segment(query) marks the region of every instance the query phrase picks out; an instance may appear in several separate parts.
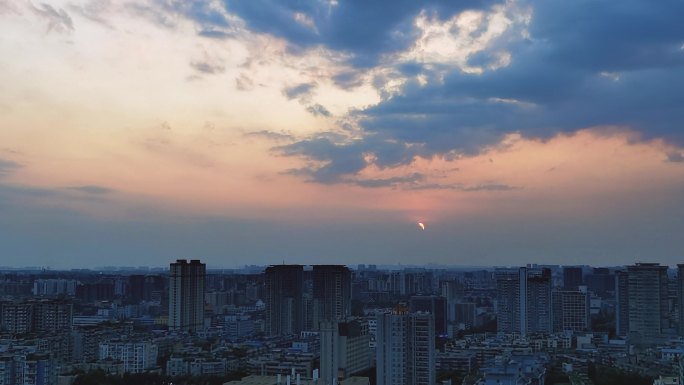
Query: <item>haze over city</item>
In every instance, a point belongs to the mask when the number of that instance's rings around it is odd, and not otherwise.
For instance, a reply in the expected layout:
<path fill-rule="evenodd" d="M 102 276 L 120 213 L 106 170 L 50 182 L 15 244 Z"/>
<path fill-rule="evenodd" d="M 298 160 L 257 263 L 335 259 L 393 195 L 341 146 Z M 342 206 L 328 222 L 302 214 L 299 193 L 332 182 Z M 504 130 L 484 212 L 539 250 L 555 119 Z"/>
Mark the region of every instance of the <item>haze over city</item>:
<path fill-rule="evenodd" d="M 684 3 L 680 1 L 372 1 L 61 1 L 40 2 L 0 0 L 0 265 L 69 268 L 120 265 L 166 266 L 177 258 L 200 258 L 211 267 L 285 263 L 496 265 L 515 266 L 536 263 L 608 266 L 654 261 L 669 265 L 682 262 L 684 215 L 684 108 Z"/>

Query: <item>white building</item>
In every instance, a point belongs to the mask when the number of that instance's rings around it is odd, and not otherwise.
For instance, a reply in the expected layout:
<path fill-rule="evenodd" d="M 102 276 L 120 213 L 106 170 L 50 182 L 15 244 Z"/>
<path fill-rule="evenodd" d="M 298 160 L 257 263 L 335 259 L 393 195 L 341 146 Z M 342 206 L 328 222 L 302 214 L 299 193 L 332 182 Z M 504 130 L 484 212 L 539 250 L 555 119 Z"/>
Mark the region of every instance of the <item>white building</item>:
<path fill-rule="evenodd" d="M 157 345 L 150 342 L 129 342 L 113 341 L 99 344 L 99 360 L 111 360 L 123 362 L 124 372 L 129 373 L 142 373 L 157 366 L 158 349 Z"/>

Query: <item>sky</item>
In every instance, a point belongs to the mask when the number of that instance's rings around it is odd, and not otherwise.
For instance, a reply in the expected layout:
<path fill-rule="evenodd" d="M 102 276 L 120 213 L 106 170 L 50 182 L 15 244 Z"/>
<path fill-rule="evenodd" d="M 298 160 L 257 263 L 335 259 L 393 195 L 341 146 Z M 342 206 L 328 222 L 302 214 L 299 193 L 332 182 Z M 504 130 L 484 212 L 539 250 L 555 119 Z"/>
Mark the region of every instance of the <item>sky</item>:
<path fill-rule="evenodd" d="M 35 266 L 57 268 L 110 266 L 163 266 L 178 258 L 198 258 L 216 268 L 278 263 L 517 265 L 529 263 L 615 265 L 654 261 L 672 265 L 684 262 L 684 97 L 684 2 L 677 0 L 458 0 L 303 0 L 135 0 L 49 1 L 0 0 L 0 266 Z"/>

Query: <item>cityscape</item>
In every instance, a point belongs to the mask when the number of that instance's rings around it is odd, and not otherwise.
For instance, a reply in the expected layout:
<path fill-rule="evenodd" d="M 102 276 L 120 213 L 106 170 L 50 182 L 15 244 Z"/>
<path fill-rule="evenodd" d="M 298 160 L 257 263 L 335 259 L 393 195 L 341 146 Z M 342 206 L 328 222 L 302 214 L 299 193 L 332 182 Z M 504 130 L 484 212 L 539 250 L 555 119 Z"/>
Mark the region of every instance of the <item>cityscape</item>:
<path fill-rule="evenodd" d="M 0 385 L 684 385 L 684 0 L 0 0 Z"/>
<path fill-rule="evenodd" d="M 0 378 L 3 384 L 102 384 L 119 383 L 267 385 L 301 384 L 462 385 L 527 384 L 533 385 L 614 383 L 637 384 L 678 384 L 684 371 L 684 263 L 673 268 L 653 262 L 613 267 L 530 265 L 518 267 L 472 268 L 379 267 L 375 265 L 294 265 L 246 266 L 240 269 L 208 270 L 200 260 L 178 259 L 165 268 L 110 268 L 106 270 L 4 270 L 0 276 Z"/>

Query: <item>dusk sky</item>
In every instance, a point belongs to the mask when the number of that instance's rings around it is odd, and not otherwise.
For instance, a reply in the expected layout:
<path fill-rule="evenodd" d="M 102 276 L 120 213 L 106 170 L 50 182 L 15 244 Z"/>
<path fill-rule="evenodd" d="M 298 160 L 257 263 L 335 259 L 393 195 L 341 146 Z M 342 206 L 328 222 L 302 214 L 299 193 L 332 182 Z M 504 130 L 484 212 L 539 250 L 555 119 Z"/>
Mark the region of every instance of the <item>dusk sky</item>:
<path fill-rule="evenodd" d="M 0 0 L 0 266 L 101 267 L 106 265 L 163 266 L 178 258 L 199 258 L 210 266 L 283 263 L 514 265 L 530 263 L 610 265 L 652 260 L 670 265 L 684 262 L 684 0 L 678 0 L 458 0 L 238 0 L 210 1 L 138 0 L 50 1 Z"/>

